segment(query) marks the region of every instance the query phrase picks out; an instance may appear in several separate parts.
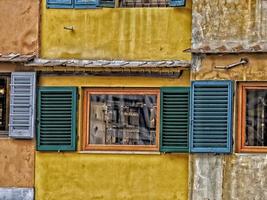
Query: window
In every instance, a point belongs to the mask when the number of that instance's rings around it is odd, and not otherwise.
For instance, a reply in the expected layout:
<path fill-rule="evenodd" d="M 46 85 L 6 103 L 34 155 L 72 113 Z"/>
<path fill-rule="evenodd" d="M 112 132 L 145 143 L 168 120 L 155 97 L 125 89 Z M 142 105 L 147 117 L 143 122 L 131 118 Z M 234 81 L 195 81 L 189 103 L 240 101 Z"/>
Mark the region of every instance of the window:
<path fill-rule="evenodd" d="M 5 135 L 7 134 L 8 124 L 8 106 L 7 106 L 9 102 L 9 87 L 10 76 L 8 75 L 0 75 L 0 135 Z"/>
<path fill-rule="evenodd" d="M 115 0 L 47 0 L 47 8 L 74 8 L 81 9 L 86 8 L 107 7 L 115 7 Z M 185 6 L 185 0 L 117 0 L 119 7 L 170 7 L 168 6 L 176 7 Z"/>
<path fill-rule="evenodd" d="M 84 95 L 84 108 L 86 112 L 84 112 L 84 150 L 159 150 L 159 90 L 155 89 L 142 89 L 144 90 L 136 89 L 86 89 Z"/>
<path fill-rule="evenodd" d="M 185 0 L 121 0 L 120 3 L 120 7 L 162 7 L 177 6 L 185 6 Z"/>
<path fill-rule="evenodd" d="M 239 130 L 238 135 L 238 152 L 267 152 L 267 83 L 258 83 L 253 82 L 249 83 L 239 83 L 239 122 L 238 126 Z"/>

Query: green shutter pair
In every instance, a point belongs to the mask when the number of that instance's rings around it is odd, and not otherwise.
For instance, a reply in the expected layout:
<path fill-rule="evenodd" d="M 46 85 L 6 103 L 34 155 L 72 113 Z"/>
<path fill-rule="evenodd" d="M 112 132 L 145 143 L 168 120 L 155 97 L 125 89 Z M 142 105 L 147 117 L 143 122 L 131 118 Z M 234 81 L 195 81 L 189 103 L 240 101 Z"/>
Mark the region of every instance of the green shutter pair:
<path fill-rule="evenodd" d="M 233 95 L 232 88 L 233 86 L 232 81 L 193 81 L 191 87 L 192 88 L 161 88 L 161 141 L 160 150 L 163 152 L 183 152 L 204 153 L 230 153 L 232 149 L 232 101 Z"/>

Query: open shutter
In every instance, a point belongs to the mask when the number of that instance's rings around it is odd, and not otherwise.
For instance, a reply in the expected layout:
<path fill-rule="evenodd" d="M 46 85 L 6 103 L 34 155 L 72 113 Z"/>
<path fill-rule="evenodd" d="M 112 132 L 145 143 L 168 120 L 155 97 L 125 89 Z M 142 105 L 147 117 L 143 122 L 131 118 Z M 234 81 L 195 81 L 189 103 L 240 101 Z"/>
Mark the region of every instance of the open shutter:
<path fill-rule="evenodd" d="M 35 100 L 36 78 L 36 74 L 33 72 L 13 72 L 11 75 L 10 103 L 9 136 L 15 138 L 25 138 L 25 139 L 34 137 L 35 121 Z"/>
<path fill-rule="evenodd" d="M 190 88 L 161 88 L 161 141 L 160 150 L 163 152 L 188 152 L 188 143 L 189 121 L 189 98 Z"/>
<path fill-rule="evenodd" d="M 190 142 L 190 148 L 191 152 L 202 152 L 225 153 L 230 153 L 232 144 L 232 81 L 196 81 L 192 82 L 191 103 L 191 111 Z"/>
<path fill-rule="evenodd" d="M 186 2 L 186 0 L 170 0 L 169 5 L 169 6 L 174 7 L 181 7 L 185 6 Z"/>
<path fill-rule="evenodd" d="M 73 0 L 47 0 L 47 8 L 73 8 Z"/>
<path fill-rule="evenodd" d="M 76 149 L 76 88 L 70 87 L 40 87 L 38 93 L 38 127 L 37 134 L 38 132 L 37 145 L 37 150 L 56 151 L 72 151 Z"/>
<path fill-rule="evenodd" d="M 98 6 L 99 5 L 99 1 L 97 0 L 74 0 L 75 4 L 74 2 L 74 7 L 77 8 L 94 8 Z"/>

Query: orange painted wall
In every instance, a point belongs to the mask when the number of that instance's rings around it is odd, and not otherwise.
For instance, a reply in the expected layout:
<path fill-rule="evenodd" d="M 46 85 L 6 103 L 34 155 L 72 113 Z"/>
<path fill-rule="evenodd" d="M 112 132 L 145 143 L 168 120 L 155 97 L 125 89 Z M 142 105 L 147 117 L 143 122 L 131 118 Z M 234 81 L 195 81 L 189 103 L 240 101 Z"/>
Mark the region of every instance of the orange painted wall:
<path fill-rule="evenodd" d="M 37 52 L 38 36 L 38 26 L 39 4 L 40 1 L 36 0 L 1 0 L 0 3 L 0 54 L 5 54 L 13 52 L 13 53 L 30 54 Z"/>

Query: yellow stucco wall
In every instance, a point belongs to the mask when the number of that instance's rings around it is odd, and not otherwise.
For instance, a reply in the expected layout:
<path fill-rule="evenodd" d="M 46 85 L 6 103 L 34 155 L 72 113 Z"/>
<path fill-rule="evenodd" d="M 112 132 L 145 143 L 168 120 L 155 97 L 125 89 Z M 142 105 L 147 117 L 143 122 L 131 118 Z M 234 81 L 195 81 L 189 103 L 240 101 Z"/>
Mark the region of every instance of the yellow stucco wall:
<path fill-rule="evenodd" d="M 102 154 L 98 155 L 71 153 L 37 153 L 36 160 L 36 183 L 35 188 L 37 200 L 89 200 L 93 199 L 122 200 L 187 200 L 187 180 L 188 176 L 187 167 L 188 156 L 184 155 L 112 155 Z"/>
<path fill-rule="evenodd" d="M 78 151 L 73 153 L 39 152 L 36 153 L 35 183 L 36 197 L 37 200 L 78 200 L 82 199 L 133 200 L 137 199 L 140 200 L 188 200 L 188 154 L 135 155 L 102 154 L 97 154 L 83 153 L 79 152 L 80 148 L 78 146 Z M 83 87 L 150 87 L 173 86 L 189 86 L 189 71 L 185 71 L 180 79 L 167 78 L 122 77 L 104 77 L 82 76 L 40 76 L 38 81 L 40 86 L 75 86 L 79 87 L 81 92 Z M 82 97 L 79 101 L 78 118 L 78 133 L 80 139 L 82 136 Z"/>
<path fill-rule="evenodd" d="M 42 13 L 41 34 L 41 56 L 45 58 L 67 58 L 90 59 L 118 59 L 141 60 L 166 60 L 171 59 L 190 60 L 190 54 L 181 52 L 185 49 L 190 48 L 191 28 L 191 0 L 188 0 L 186 8 L 107 8 L 78 10 L 72 9 L 46 9 L 46 1 L 43 1 L 41 15 Z M 65 30 L 63 26 L 74 26 L 74 31 Z"/>

